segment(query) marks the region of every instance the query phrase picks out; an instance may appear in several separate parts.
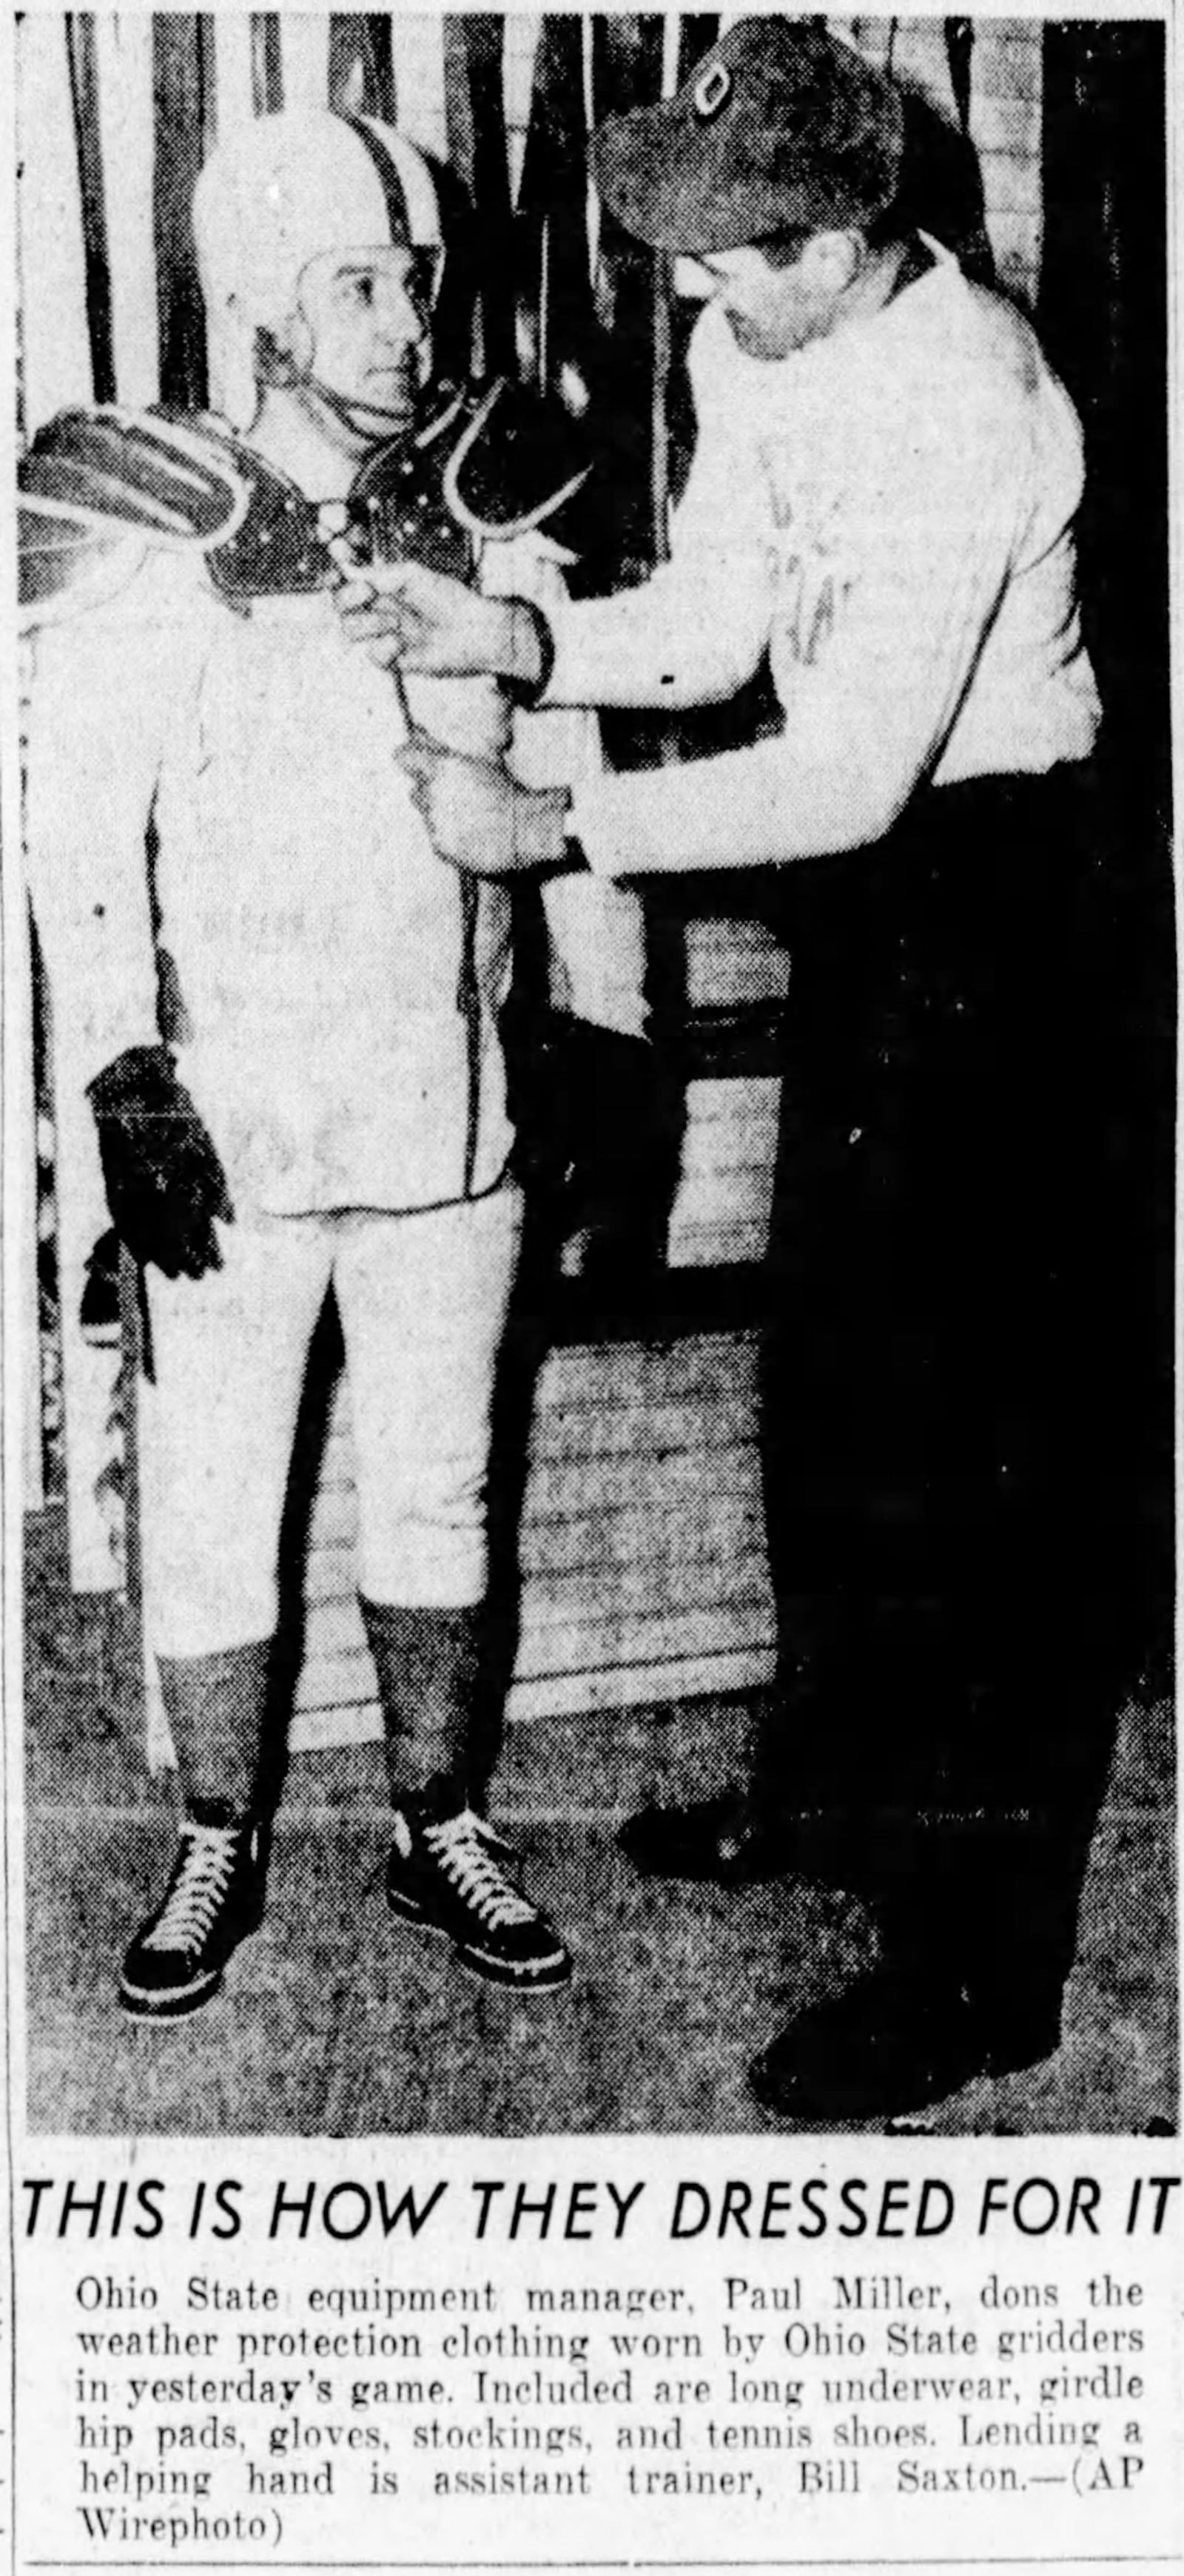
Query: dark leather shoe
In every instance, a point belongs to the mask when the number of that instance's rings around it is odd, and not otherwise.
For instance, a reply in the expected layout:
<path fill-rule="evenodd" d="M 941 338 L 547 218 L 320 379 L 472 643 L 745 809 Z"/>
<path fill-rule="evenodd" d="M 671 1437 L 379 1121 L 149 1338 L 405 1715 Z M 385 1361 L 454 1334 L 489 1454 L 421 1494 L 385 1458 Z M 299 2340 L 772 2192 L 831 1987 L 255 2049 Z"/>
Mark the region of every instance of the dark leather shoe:
<path fill-rule="evenodd" d="M 834 1805 L 795 1808 L 771 1799 L 759 1807 L 753 1790 L 732 1788 L 707 1801 L 666 1807 L 647 1806 L 621 1826 L 618 1846 L 641 1875 L 689 1878 L 735 1888 L 790 1874 L 819 1885 L 863 1892 L 868 1876 L 868 1820 L 864 1812 Z"/>
<path fill-rule="evenodd" d="M 617 1837 L 619 1847 L 641 1875 L 707 1880 L 732 1888 L 784 1874 L 793 1866 L 789 1843 L 777 1820 L 762 1819 L 753 1809 L 746 1791 L 734 1788 L 703 1802 L 665 1807 L 647 1806 L 625 1822 Z"/>
<path fill-rule="evenodd" d="M 947 2098 L 976 2076 L 996 2076 L 1031 2064 L 1052 2052 L 1059 2042 L 1059 2012 L 1019 2005 L 1006 2020 L 977 2006 L 960 1988 L 915 1981 L 887 1968 L 858 1982 L 836 1999 L 798 2017 L 770 2042 L 749 2071 L 750 2088 L 761 2107 L 775 2117 L 826 2126 L 900 2116 Z"/>

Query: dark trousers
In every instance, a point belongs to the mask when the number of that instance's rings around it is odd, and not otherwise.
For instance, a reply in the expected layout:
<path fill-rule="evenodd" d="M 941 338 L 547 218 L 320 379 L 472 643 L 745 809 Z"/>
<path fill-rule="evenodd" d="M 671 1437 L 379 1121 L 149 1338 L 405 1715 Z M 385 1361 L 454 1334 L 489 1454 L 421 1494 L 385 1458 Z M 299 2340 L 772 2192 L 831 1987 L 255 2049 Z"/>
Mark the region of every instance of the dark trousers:
<path fill-rule="evenodd" d="M 1107 1770 L 1137 1582 L 1142 1257 L 1132 1040 L 1123 1015 L 1125 910 L 1095 779 L 1068 770 L 1043 781 L 990 780 L 931 792 L 877 849 L 787 870 L 785 933 L 792 955 L 761 1418 L 767 1529 L 780 1632 L 783 1694 L 762 1752 L 760 1790 L 790 1814 L 812 1809 L 878 1908 L 887 1949 L 924 1975 L 945 1974 L 1004 2012 L 1015 1998 L 1052 2020 L 1073 1955 L 1081 1879 Z"/>

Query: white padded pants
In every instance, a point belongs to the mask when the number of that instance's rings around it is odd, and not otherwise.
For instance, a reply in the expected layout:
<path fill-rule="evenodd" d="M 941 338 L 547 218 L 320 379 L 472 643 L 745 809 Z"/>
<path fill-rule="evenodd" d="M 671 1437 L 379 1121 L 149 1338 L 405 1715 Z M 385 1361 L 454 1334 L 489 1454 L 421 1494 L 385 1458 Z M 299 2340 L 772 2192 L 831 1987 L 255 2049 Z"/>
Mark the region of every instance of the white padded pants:
<path fill-rule="evenodd" d="M 359 1212 L 250 1217 L 218 1229 L 225 1267 L 195 1282 L 147 1272 L 155 1383 L 141 1382 L 140 1455 L 146 1629 L 151 1649 L 169 1658 L 205 1654 L 267 1638 L 277 1626 L 277 1544 L 310 1339 L 331 1283 L 338 1299 L 349 1378 L 360 1517 L 358 1588 L 376 1603 L 457 1608 L 478 1603 L 486 1587 L 486 1487 L 495 1371 L 516 1267 L 521 1221 L 520 1193 L 509 1183 L 480 1200 L 406 1214 Z"/>

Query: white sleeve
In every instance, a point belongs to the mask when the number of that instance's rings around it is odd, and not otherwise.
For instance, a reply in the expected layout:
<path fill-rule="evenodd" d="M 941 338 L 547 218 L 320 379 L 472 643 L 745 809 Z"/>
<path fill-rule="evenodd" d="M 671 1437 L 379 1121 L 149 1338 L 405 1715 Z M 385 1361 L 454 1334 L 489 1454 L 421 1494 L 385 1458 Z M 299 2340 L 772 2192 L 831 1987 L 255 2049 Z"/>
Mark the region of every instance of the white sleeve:
<path fill-rule="evenodd" d="M 780 736 L 716 759 L 586 783 L 573 799 L 573 823 L 591 866 L 610 875 L 767 864 L 866 846 L 882 837 L 939 758 L 997 609 L 1022 521 L 1026 455 L 1014 414 L 993 422 L 977 414 L 963 439 L 952 438 L 948 415 L 892 444 L 878 477 L 849 512 L 841 543 L 809 560 L 783 562 L 771 654 L 785 721 Z"/>
<path fill-rule="evenodd" d="M 505 701 L 500 682 L 492 677 L 439 677 L 407 672 L 401 674 L 401 687 L 407 714 L 413 725 L 442 747 L 473 759 L 497 760 L 503 750 L 506 733 Z"/>
<path fill-rule="evenodd" d="M 769 639 L 774 596 L 775 564 L 763 476 L 725 420 L 711 412 L 702 420 L 686 492 L 673 518 L 670 560 L 641 585 L 609 599 L 568 603 L 554 617 L 555 661 L 544 703 L 677 710 L 727 701 L 753 676 Z"/>
<path fill-rule="evenodd" d="M 644 907 L 634 892 L 575 871 L 544 881 L 541 894 L 549 941 L 549 982 L 551 1003 L 594 1025 L 628 1036 L 644 1037 L 648 1018 L 646 983 L 648 951 Z M 559 784 L 570 787 L 603 773 L 597 717 L 589 708 L 546 707 L 540 711 L 516 713 L 508 766 L 521 785 L 536 788 Z M 481 584 L 488 594 L 528 596 L 552 619 L 563 614 L 567 590 L 557 550 L 543 537 L 485 549 Z"/>
<path fill-rule="evenodd" d="M 515 714 L 508 765 L 518 784 L 533 789 L 557 786 L 573 787 L 585 774 L 598 774 L 602 766 L 598 719 L 592 708 L 548 705 L 538 710 L 519 709 Z M 509 541 L 484 546 L 481 562 L 481 587 L 487 596 L 514 596 L 532 601 L 552 623 L 563 615 L 567 602 L 565 568 L 573 560 L 540 531 Z"/>
<path fill-rule="evenodd" d="M 168 711 L 168 656 L 155 623 L 137 618 L 129 600 L 116 612 L 93 612 L 41 630 L 35 638 L 28 718 L 27 862 L 30 891 L 59 1027 L 69 1027 L 68 1060 L 84 1086 L 125 1047 L 158 1042 L 157 981 L 146 842 Z"/>
<path fill-rule="evenodd" d="M 604 879 L 573 871 L 544 881 L 541 892 L 549 942 L 549 985 L 552 1004 L 593 1025 L 636 1039 L 646 1036 L 649 1015 L 646 991 L 648 952 L 644 906 L 635 892 Z"/>

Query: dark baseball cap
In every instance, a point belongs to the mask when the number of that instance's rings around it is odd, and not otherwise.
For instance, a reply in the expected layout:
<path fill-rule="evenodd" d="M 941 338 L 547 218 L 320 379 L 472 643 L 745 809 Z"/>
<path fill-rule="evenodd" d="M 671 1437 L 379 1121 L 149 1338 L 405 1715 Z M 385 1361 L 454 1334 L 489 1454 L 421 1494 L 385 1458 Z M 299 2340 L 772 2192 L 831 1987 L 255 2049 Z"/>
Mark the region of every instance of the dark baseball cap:
<path fill-rule="evenodd" d="M 742 20 L 704 57 L 672 100 L 608 118 L 593 138 L 592 173 L 605 204 L 628 231 L 654 248 L 691 255 L 727 250 L 780 235 L 871 223 L 886 212 L 896 196 L 904 144 L 904 105 L 898 85 L 829 33 L 821 19 L 771 16 Z"/>

